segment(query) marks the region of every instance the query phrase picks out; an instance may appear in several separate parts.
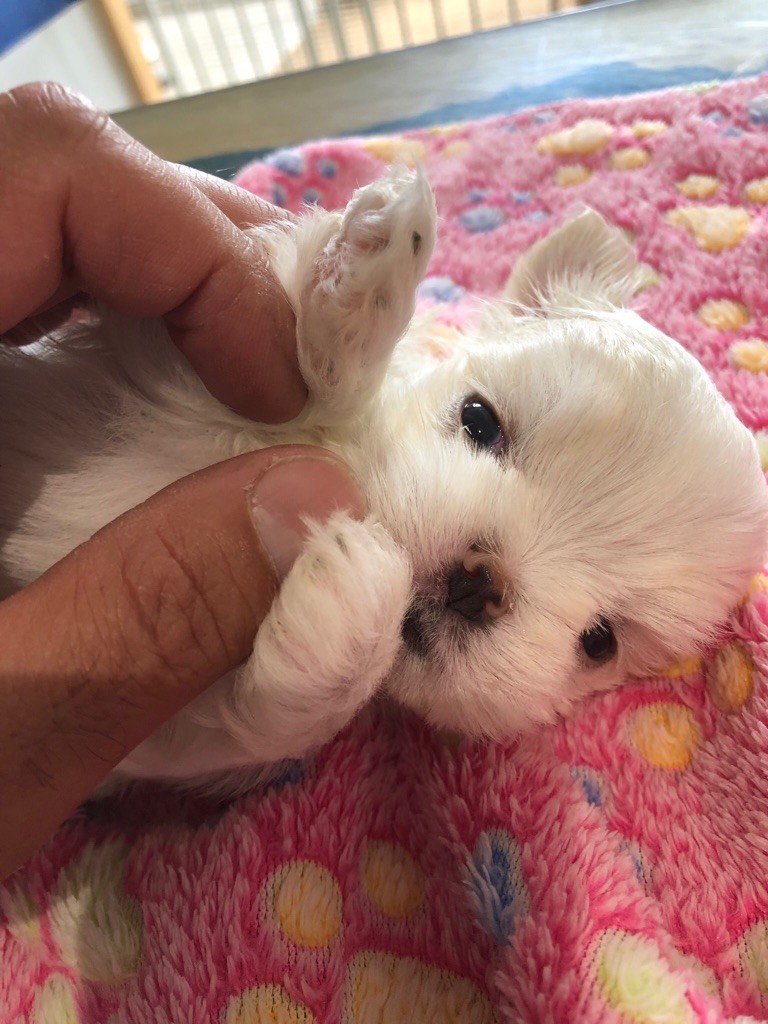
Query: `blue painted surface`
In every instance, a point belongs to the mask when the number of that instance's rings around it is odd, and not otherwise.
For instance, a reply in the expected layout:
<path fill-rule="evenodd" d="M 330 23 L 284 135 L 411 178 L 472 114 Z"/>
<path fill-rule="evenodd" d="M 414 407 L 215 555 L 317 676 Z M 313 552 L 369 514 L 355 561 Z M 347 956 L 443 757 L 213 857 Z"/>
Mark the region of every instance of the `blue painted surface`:
<path fill-rule="evenodd" d="M 42 25 L 75 1 L 73 0 L 0 0 L 0 52 L 8 49 L 27 35 Z"/>
<path fill-rule="evenodd" d="M 687 85 L 705 81 L 724 81 L 736 76 L 724 74 L 722 70 L 706 65 L 681 66 L 659 69 L 643 67 L 624 61 L 620 61 L 591 67 L 532 86 L 513 86 L 491 97 L 466 103 L 445 105 L 408 119 L 377 124 L 353 134 L 362 135 L 399 132 L 449 122 L 511 114 L 529 107 L 575 98 L 606 98 Z M 230 178 L 247 162 L 267 156 L 270 150 L 236 152 L 190 161 L 191 165 L 224 178 Z M 768 60 L 760 67 L 750 67 L 750 75 L 768 70 Z"/>

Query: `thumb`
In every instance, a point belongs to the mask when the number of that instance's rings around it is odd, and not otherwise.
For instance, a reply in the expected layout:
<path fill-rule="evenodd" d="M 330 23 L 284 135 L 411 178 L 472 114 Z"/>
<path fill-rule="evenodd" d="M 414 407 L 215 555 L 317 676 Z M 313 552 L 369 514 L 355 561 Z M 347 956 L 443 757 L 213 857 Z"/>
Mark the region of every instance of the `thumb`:
<path fill-rule="evenodd" d="M 289 446 L 244 455 L 180 480 L 113 522 L 15 596 L 0 604 L 0 798 L 4 822 L 0 844 L 0 877 L 17 866 L 129 751 L 184 705 L 249 655 L 256 631 L 267 612 L 279 581 L 299 552 L 305 530 L 303 517 L 323 521 L 340 508 L 359 516 L 364 513 L 363 498 L 342 462 L 317 448 Z"/>

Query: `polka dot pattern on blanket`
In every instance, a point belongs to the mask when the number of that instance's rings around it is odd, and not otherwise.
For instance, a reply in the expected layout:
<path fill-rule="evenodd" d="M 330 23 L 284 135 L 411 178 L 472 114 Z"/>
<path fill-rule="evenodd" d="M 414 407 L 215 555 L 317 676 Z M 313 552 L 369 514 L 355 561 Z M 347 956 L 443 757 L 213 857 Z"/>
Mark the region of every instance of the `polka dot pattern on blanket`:
<path fill-rule="evenodd" d="M 376 709 L 364 714 L 310 763 L 293 767 L 263 792 L 250 794 L 230 807 L 211 807 L 151 788 L 82 813 L 0 891 L 0 1020 L 36 1024 L 140 1024 L 157 1020 L 195 1024 L 503 1024 L 743 1024 L 768 1018 L 768 577 L 756 577 L 718 649 L 584 702 L 571 720 L 504 745 L 472 744 L 433 734 L 412 717 Z M 403 136 L 318 142 L 276 153 L 240 173 L 239 184 L 292 211 L 312 203 L 335 209 L 392 163 L 425 164 L 442 216 L 439 241 L 418 301 L 437 316 L 425 357 L 442 359 L 481 298 L 498 294 L 516 258 L 582 203 L 594 207 L 630 239 L 644 272 L 635 303 L 642 314 L 695 353 L 754 436 L 768 465 L 768 77 L 610 101 L 576 101 L 484 122 L 448 125 Z"/>

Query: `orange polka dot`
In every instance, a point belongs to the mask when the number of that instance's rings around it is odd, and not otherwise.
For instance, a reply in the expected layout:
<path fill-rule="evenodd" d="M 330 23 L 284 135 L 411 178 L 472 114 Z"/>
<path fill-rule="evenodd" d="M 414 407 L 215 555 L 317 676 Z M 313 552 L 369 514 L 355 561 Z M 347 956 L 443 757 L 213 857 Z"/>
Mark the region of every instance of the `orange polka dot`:
<path fill-rule="evenodd" d="M 768 373 L 768 343 L 760 339 L 752 338 L 738 341 L 732 344 L 729 349 L 729 361 L 736 367 L 756 374 L 761 373 Z"/>
<path fill-rule="evenodd" d="M 728 330 L 735 331 L 745 326 L 750 320 L 750 312 L 746 305 L 740 302 L 728 299 L 711 299 L 704 302 L 697 312 L 698 318 L 708 326 L 721 330 Z"/>
<path fill-rule="evenodd" d="M 659 673 L 659 676 L 670 679 L 676 679 L 695 675 L 702 669 L 702 662 L 700 658 L 696 657 L 692 657 L 674 663 Z"/>
<path fill-rule="evenodd" d="M 754 665 L 747 651 L 739 643 L 732 643 L 720 649 L 706 669 L 706 676 L 709 692 L 715 705 L 724 713 L 731 714 L 738 712 L 750 698 L 754 689 Z"/>
<path fill-rule="evenodd" d="M 341 928 L 342 920 L 342 897 L 337 881 L 328 869 L 312 861 L 297 860 L 284 865 L 276 872 L 268 886 L 271 892 L 275 916 L 285 934 L 298 945 L 312 948 L 326 947 L 334 940 Z"/>
<path fill-rule="evenodd" d="M 570 128 L 541 137 L 537 144 L 537 150 L 541 153 L 559 156 L 580 155 L 586 155 L 595 152 L 607 144 L 613 133 L 613 129 L 611 125 L 601 119 L 584 119 Z"/>
<path fill-rule="evenodd" d="M 699 248 L 705 251 L 717 253 L 736 246 L 743 240 L 749 229 L 751 219 L 749 213 L 741 207 L 720 205 L 711 207 L 699 206 L 685 206 L 676 208 L 667 214 L 666 219 L 671 225 L 686 230 L 694 239 Z"/>
<path fill-rule="evenodd" d="M 583 164 L 578 163 L 574 164 L 567 164 L 559 167 L 555 173 L 555 182 L 562 187 L 571 187 L 582 183 L 588 180 L 591 176 L 591 171 Z"/>
<path fill-rule="evenodd" d="M 366 844 L 361 867 L 362 880 L 369 899 L 385 916 L 400 920 L 413 916 L 421 907 L 425 894 L 423 873 L 409 853 L 401 846 L 394 843 L 371 841 Z"/>
<path fill-rule="evenodd" d="M 762 204 L 768 203 L 768 177 L 764 177 L 759 179 L 755 179 L 747 183 L 744 188 L 744 192 L 747 199 L 752 202 Z"/>
<path fill-rule="evenodd" d="M 650 765 L 669 771 L 679 771 L 689 766 L 699 742 L 699 732 L 698 727 L 689 709 L 677 702 L 661 701 L 642 707 L 634 714 L 631 724 L 631 736 L 637 750 Z"/>
<path fill-rule="evenodd" d="M 610 163 L 613 169 L 626 171 L 639 169 L 646 166 L 650 161 L 650 154 L 645 150 L 639 147 L 626 147 L 615 151 L 611 156 Z"/>
<path fill-rule="evenodd" d="M 718 178 L 708 175 L 692 174 L 677 183 L 678 190 L 688 198 L 701 199 L 711 198 L 718 190 L 720 186 L 720 182 Z"/>
<path fill-rule="evenodd" d="M 661 120 L 639 120 L 634 122 L 631 128 L 633 134 L 638 138 L 648 138 L 662 133 L 668 130 L 669 125 L 665 122 Z"/>

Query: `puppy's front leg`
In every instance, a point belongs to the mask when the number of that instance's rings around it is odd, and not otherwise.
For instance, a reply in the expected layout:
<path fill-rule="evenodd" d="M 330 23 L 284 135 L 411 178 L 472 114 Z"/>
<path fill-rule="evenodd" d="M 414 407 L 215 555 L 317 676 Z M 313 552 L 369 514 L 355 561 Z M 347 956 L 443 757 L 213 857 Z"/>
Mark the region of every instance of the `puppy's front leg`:
<path fill-rule="evenodd" d="M 226 728 L 255 759 L 268 761 L 301 756 L 334 736 L 370 698 L 392 665 L 401 640 L 400 629 L 410 600 L 411 570 L 407 557 L 380 526 L 369 521 L 359 522 L 342 513 L 314 529 L 261 626 L 249 661 L 236 674 L 232 694 L 225 713 Z"/>
<path fill-rule="evenodd" d="M 433 195 L 423 173 L 396 169 L 389 176 L 358 190 L 342 214 L 317 211 L 286 227 L 259 229 L 271 255 L 273 266 L 296 311 L 300 368 L 313 398 L 337 419 L 354 410 L 379 386 L 393 348 L 406 329 L 415 309 L 416 289 L 425 272 L 435 241 L 436 213 Z"/>

